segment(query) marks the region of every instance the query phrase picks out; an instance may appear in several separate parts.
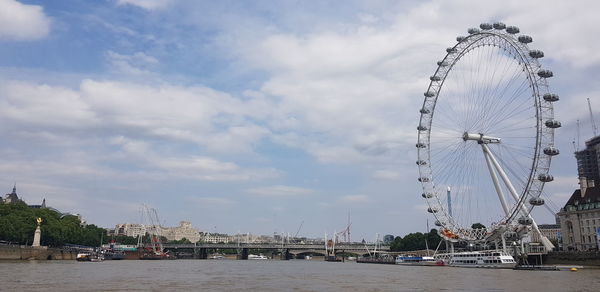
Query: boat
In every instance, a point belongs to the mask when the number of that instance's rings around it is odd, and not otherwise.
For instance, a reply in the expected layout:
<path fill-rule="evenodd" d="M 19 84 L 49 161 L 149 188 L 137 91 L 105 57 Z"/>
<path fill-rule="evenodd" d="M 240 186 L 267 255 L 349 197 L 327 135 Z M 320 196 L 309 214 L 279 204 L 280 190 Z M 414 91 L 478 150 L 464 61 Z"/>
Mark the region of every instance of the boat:
<path fill-rule="evenodd" d="M 486 251 L 474 251 L 466 252 L 444 253 L 434 255 L 434 258 L 439 265 L 458 267 L 490 268 L 506 268 L 510 269 L 514 268 L 517 264 L 513 257 L 509 254 L 500 250 L 490 250 Z"/>
<path fill-rule="evenodd" d="M 269 258 L 261 254 L 259 255 L 249 254 L 248 257 L 249 261 L 250 259 L 255 260 L 265 260 Z"/>
<path fill-rule="evenodd" d="M 395 259 L 395 264 L 402 265 L 411 265 L 432 266 L 439 265 L 439 264 L 435 258 L 430 256 L 418 256 L 402 255 L 398 255 Z"/>
<path fill-rule="evenodd" d="M 78 253 L 76 257 L 76 260 L 82 262 L 88 261 L 91 262 L 99 262 L 104 261 L 104 255 L 100 253 L 84 252 L 82 253 Z"/>
<path fill-rule="evenodd" d="M 76 260 L 79 261 L 91 261 L 91 253 L 78 253 L 76 257 Z"/>

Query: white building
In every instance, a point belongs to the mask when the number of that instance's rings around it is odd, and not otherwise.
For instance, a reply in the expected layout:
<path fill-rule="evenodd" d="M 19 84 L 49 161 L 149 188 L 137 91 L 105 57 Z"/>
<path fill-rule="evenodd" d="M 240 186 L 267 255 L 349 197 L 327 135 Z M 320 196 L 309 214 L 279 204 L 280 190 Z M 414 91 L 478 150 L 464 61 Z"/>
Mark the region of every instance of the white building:
<path fill-rule="evenodd" d="M 230 241 L 230 237 L 226 234 L 210 233 L 206 233 L 202 235 L 202 241 L 208 243 L 229 243 Z"/>
<path fill-rule="evenodd" d="M 145 226 L 141 224 L 138 224 L 126 223 L 124 224 L 119 224 L 115 225 L 115 235 L 123 235 L 133 237 L 138 237 L 138 236 L 146 234 L 147 230 Z"/>
<path fill-rule="evenodd" d="M 176 227 L 161 227 L 161 235 L 165 237 L 169 240 L 180 240 L 185 238 L 191 242 L 194 243 L 199 241 L 201 237 L 198 229 L 192 227 L 191 223 L 186 221 L 180 221 L 180 225 Z"/>

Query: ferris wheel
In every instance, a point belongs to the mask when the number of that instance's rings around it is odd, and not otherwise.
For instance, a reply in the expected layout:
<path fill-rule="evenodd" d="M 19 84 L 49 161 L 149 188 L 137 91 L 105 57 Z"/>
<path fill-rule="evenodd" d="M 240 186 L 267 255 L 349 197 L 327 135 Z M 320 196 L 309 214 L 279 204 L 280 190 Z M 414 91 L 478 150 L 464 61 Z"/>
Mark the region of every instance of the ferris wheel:
<path fill-rule="evenodd" d="M 447 49 L 445 57 L 437 62 L 438 68 L 432 76 L 422 105 L 417 140 L 419 179 L 423 190 L 422 197 L 426 200 L 429 212 L 435 216 L 440 235 L 448 241 L 495 241 L 521 237 L 530 230 L 540 233 L 531 215 L 532 208 L 545 204 L 542 194 L 544 183 L 552 181 L 553 177 L 549 172 L 551 157 L 559 154 L 559 150 L 554 146 L 554 130 L 562 125 L 554 117 L 553 103 L 559 100 L 559 95 L 549 92 L 548 79 L 553 76 L 552 71 L 542 68 L 538 60 L 544 57 L 543 51 L 528 48 L 533 38 L 520 33 L 519 28 L 498 22 L 493 24 L 484 23 L 478 28 L 468 28 L 468 35 L 456 37 L 457 44 Z M 549 241 L 543 237 L 542 242 L 548 247 Z"/>

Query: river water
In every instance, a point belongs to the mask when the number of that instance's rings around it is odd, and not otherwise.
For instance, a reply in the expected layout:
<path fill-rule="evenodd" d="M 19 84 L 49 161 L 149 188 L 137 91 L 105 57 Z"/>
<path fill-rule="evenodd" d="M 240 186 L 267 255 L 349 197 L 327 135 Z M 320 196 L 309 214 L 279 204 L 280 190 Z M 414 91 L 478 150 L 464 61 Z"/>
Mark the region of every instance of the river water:
<path fill-rule="evenodd" d="M 194 260 L 148 261 L 130 260 L 97 262 L 55 261 L 0 261 L 0 291 L 216 291 L 545 291 L 600 291 L 600 269 L 581 269 L 577 272 L 563 271 L 524 271 L 464 268 L 405 266 L 370 264 L 361 264 L 353 262 L 336 263 L 313 260 L 249 260 L 245 261 L 229 260 Z"/>

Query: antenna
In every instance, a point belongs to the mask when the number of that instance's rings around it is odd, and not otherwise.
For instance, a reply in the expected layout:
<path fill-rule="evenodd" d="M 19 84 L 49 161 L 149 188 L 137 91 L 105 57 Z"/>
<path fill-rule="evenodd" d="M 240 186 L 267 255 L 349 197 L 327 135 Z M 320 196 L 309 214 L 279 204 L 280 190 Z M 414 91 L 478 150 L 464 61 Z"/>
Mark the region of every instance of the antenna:
<path fill-rule="evenodd" d="M 595 123 L 592 111 L 590 100 L 591 99 L 587 98 L 588 106 L 590 117 L 591 122 L 593 131 L 593 135 L 594 137 L 597 136 L 597 127 Z"/>

